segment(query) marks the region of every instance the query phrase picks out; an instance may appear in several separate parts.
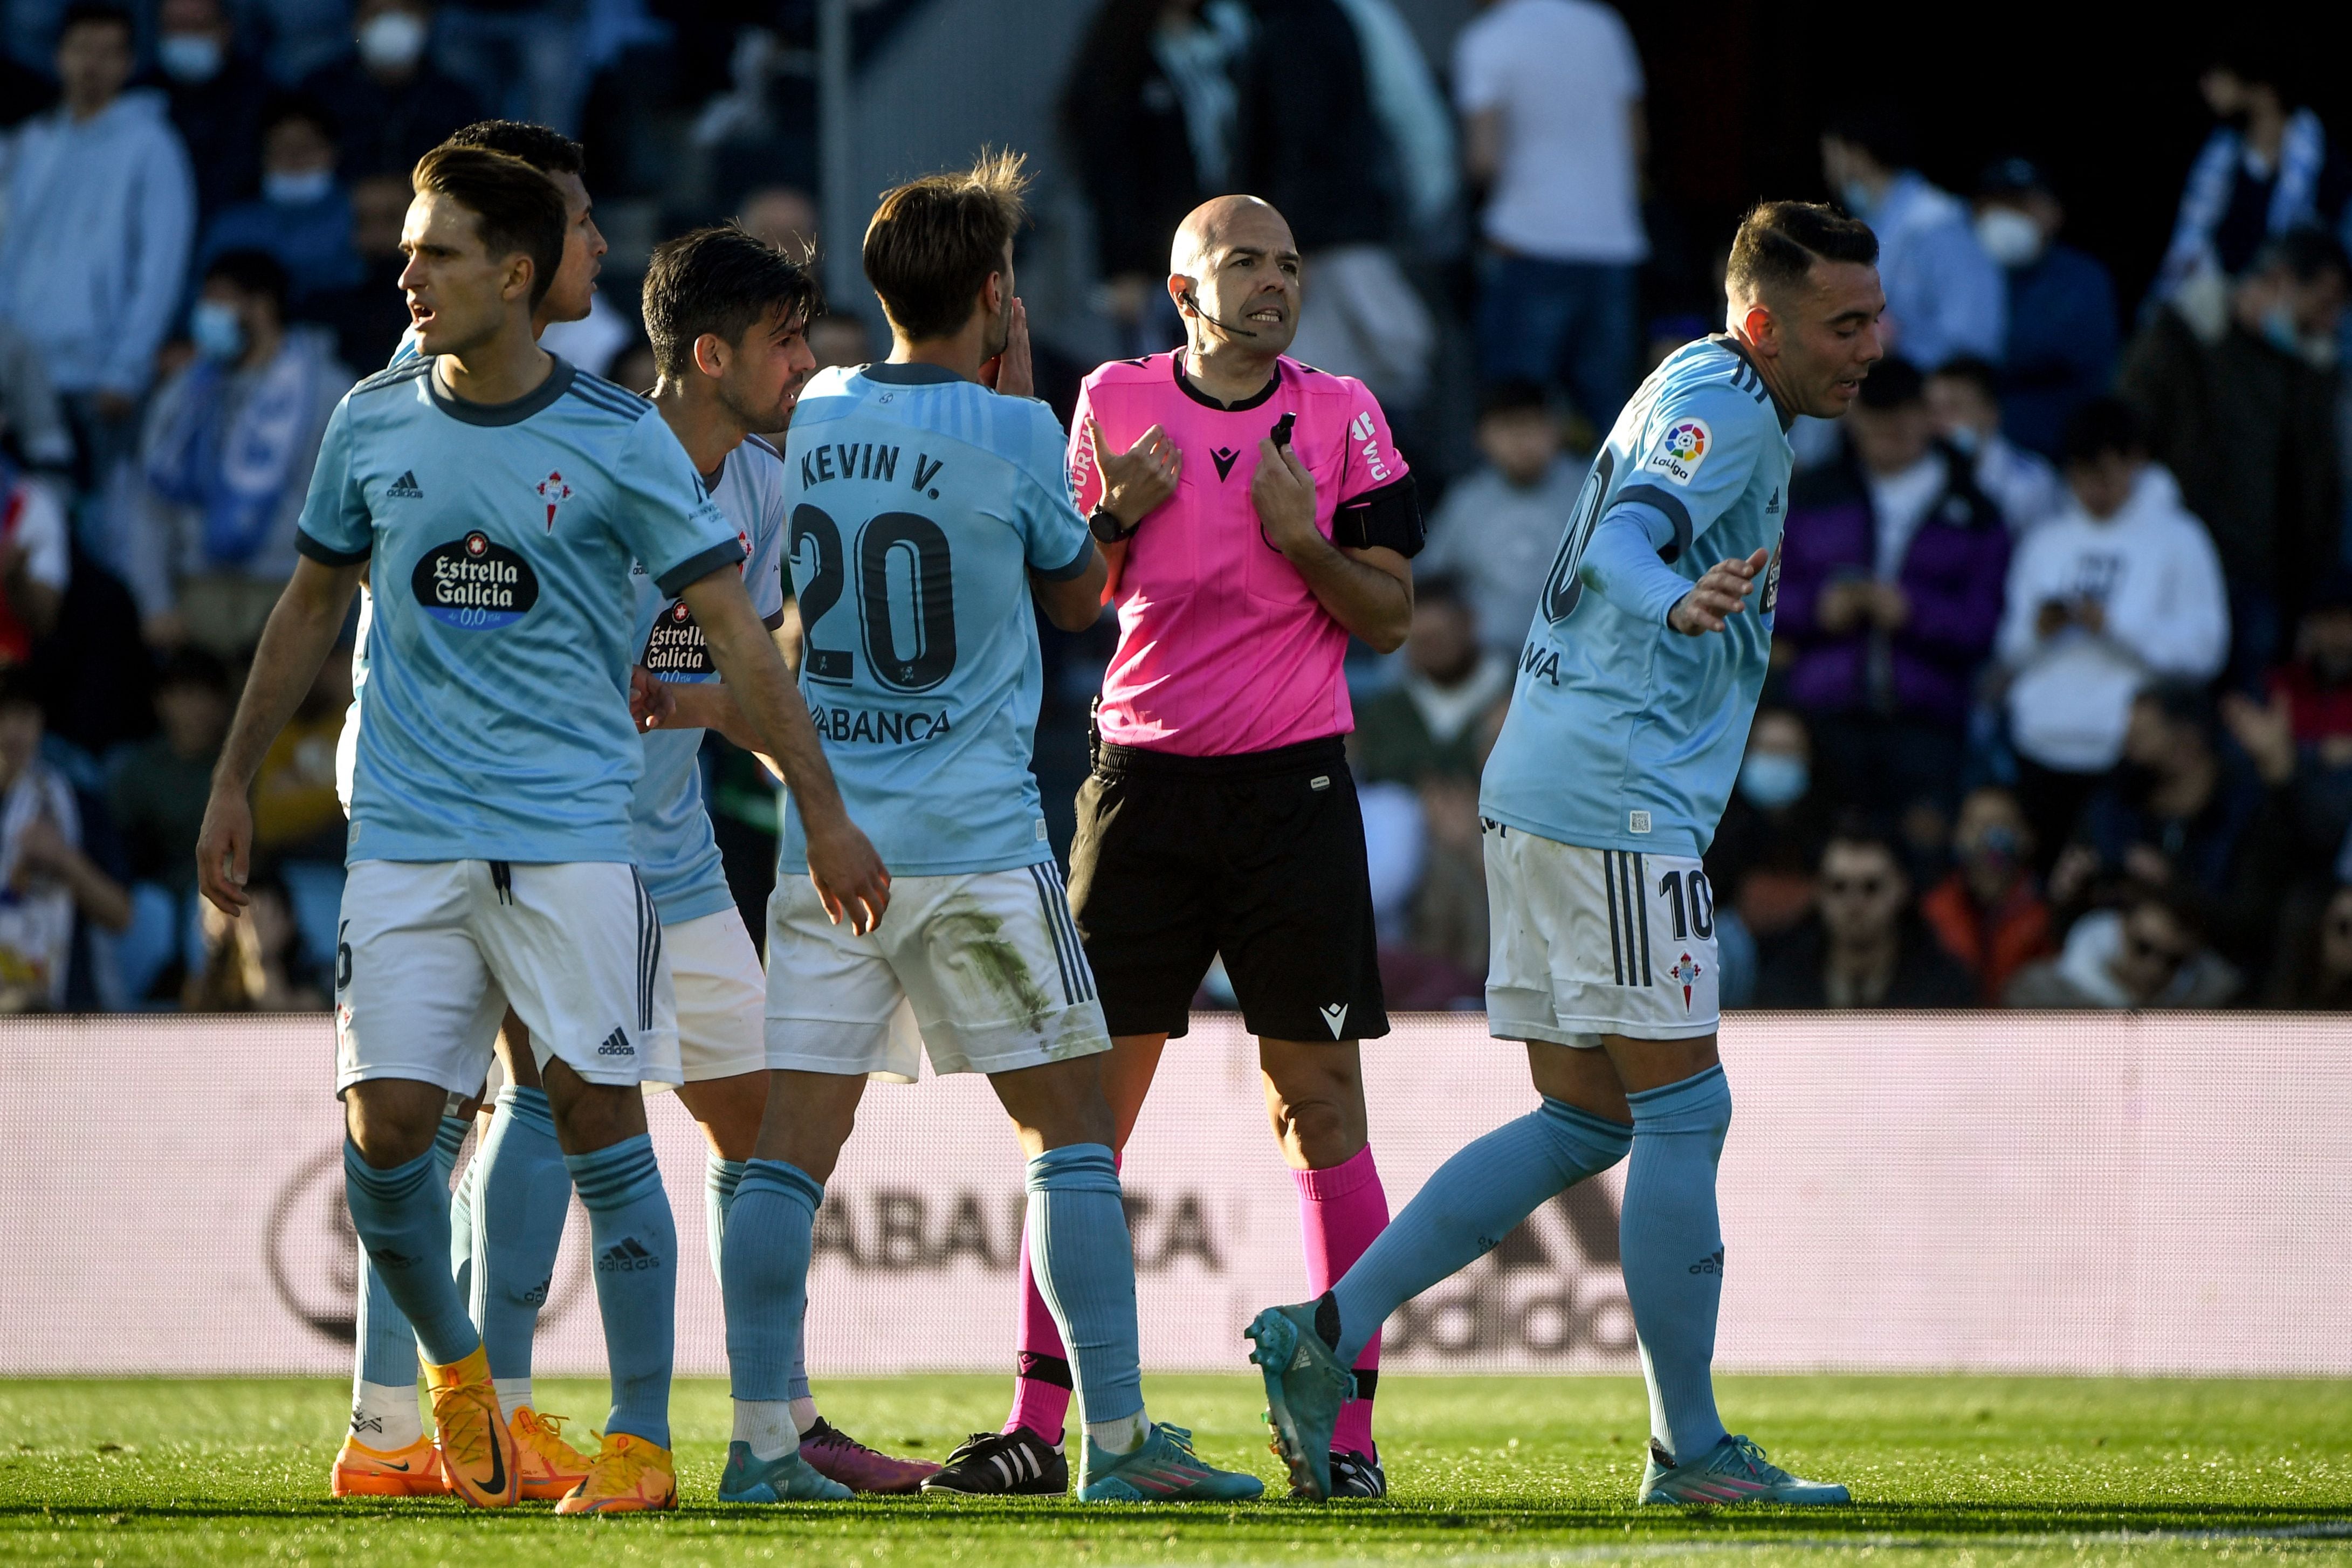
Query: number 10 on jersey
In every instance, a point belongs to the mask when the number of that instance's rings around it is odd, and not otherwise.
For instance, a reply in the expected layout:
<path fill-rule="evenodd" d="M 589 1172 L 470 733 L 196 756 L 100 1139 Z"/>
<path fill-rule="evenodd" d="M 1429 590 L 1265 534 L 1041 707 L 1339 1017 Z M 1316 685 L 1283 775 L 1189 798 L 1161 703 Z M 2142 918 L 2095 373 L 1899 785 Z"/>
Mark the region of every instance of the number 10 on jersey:
<path fill-rule="evenodd" d="M 876 681 L 891 691 L 915 693 L 936 688 L 953 672 L 957 660 L 951 553 L 947 535 L 934 521 L 909 511 L 884 511 L 864 523 L 845 550 L 842 529 L 827 512 L 804 502 L 793 510 L 787 536 L 793 574 L 802 584 L 798 595 L 804 639 L 803 673 L 808 679 L 828 685 L 854 685 L 860 652 Z M 856 637 L 851 647 L 841 647 L 819 629 L 854 585 Z"/>

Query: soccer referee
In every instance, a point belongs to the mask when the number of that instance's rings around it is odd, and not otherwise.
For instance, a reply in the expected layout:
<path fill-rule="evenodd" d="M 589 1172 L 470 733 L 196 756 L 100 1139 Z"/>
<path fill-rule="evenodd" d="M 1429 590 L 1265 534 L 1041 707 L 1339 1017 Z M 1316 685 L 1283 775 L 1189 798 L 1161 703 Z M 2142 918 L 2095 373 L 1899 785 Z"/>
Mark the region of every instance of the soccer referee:
<path fill-rule="evenodd" d="M 1353 720 L 1341 666 L 1351 634 L 1385 653 L 1404 642 L 1412 603 L 1410 562 L 1423 542 L 1413 482 L 1367 388 L 1286 358 L 1302 308 L 1301 263 L 1287 223 L 1261 199 L 1225 195 L 1193 211 L 1175 236 L 1168 289 L 1188 328 L 1182 350 L 1102 366 L 1086 383 L 1070 439 L 1073 489 L 1108 556 L 1120 636 L 1098 705 L 1093 769 L 1079 795 L 1068 893 L 1115 1047 L 1105 1075 L 1123 1145 L 1168 1040 L 1186 1034 L 1190 1000 L 1220 953 L 1260 1056 L 1266 1103 L 1299 1192 L 1309 1282 L 1337 1278 L 1387 1225 L 1388 1208 L 1370 1150 L 1357 1041 L 1387 1034 L 1361 818 L 1343 746 Z M 1055 1441 L 1067 1399 L 1062 1350 L 1032 1288 L 1008 1445 Z M 1386 1490 L 1370 1433 L 1377 1346 L 1360 1360 L 1360 1396 L 1333 1436 L 1334 1490 L 1377 1497 Z"/>

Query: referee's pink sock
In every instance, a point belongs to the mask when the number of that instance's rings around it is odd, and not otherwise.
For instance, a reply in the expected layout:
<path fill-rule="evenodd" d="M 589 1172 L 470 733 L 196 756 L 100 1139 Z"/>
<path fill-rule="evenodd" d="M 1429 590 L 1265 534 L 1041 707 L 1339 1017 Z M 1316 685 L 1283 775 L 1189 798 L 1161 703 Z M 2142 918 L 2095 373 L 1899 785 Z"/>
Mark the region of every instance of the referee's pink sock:
<path fill-rule="evenodd" d="M 1292 1172 L 1299 1198 L 1309 1298 L 1318 1298 L 1357 1261 L 1390 1222 L 1390 1213 L 1371 1150 L 1368 1147 L 1336 1167 Z M 1378 1458 L 1370 1431 L 1380 1356 L 1380 1338 L 1375 1334 L 1354 1363 L 1359 1397 L 1342 1406 L 1333 1432 L 1333 1448 Z"/>
<path fill-rule="evenodd" d="M 1062 1442 L 1074 1379 L 1061 1335 L 1033 1275 L 1025 1224 L 1021 1242 L 1019 1271 L 1022 1300 L 1015 1392 L 1012 1409 L 1001 1431 L 1008 1434 L 1024 1427 L 1058 1446 Z M 1123 1167 L 1123 1154 L 1114 1153 L 1114 1165 Z"/>

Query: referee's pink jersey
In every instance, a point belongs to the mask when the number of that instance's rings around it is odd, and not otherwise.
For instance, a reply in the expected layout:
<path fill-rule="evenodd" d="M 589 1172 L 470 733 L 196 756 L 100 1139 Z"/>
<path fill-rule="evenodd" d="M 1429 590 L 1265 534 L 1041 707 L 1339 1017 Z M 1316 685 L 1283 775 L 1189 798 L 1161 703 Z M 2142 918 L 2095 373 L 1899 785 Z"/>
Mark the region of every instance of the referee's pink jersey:
<path fill-rule="evenodd" d="M 1343 545 L 1368 542 L 1348 526 L 1368 498 L 1404 481 L 1407 472 L 1377 401 L 1359 380 L 1317 371 L 1285 357 L 1265 393 L 1226 409 L 1196 390 L 1181 375 L 1182 350 L 1101 366 L 1084 383 L 1069 440 L 1071 483 L 1079 510 L 1090 513 L 1103 490 L 1087 430 L 1089 417 L 1102 426 L 1106 451 L 1125 451 L 1152 424 L 1160 424 L 1183 455 L 1177 493 L 1146 517 L 1129 544 L 1111 594 L 1120 626 L 1117 651 L 1106 675 L 1097 720 L 1101 739 L 1113 743 L 1193 757 L 1263 752 L 1351 731 L 1352 711 L 1342 667 L 1349 637 L 1286 557 L 1265 541 L 1249 494 L 1264 441 L 1285 415 L 1294 416 L 1290 445 L 1315 481 L 1317 528 Z"/>

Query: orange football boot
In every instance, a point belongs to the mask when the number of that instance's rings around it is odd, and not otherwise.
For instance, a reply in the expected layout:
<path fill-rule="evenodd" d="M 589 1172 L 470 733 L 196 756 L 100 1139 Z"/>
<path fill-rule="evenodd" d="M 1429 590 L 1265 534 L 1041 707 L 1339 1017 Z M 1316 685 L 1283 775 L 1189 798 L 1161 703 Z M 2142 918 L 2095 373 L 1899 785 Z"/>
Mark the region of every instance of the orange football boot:
<path fill-rule="evenodd" d="M 563 1417 L 542 1415 L 527 1406 L 518 1408 L 509 1426 L 517 1450 L 521 1478 L 520 1494 L 524 1500 L 551 1501 L 562 1500 L 589 1475 L 593 1461 L 560 1436 Z"/>
<path fill-rule="evenodd" d="M 370 1447 L 348 1434 L 336 1456 L 331 1475 L 331 1494 L 335 1497 L 423 1497 L 449 1495 L 451 1488 L 441 1464 L 439 1453 L 430 1438 L 420 1436 L 415 1443 L 395 1451 Z"/>
<path fill-rule="evenodd" d="M 555 1506 L 558 1514 L 658 1510 L 675 1509 L 678 1501 L 671 1451 L 632 1435 L 607 1433 L 587 1477 Z"/>
<path fill-rule="evenodd" d="M 519 1500 L 522 1468 L 514 1436 L 501 1415 L 484 1350 L 480 1347 L 457 1363 L 425 1365 L 425 1377 L 438 1433 L 444 1471 L 453 1491 L 468 1503 L 480 1508 L 508 1508 Z"/>

